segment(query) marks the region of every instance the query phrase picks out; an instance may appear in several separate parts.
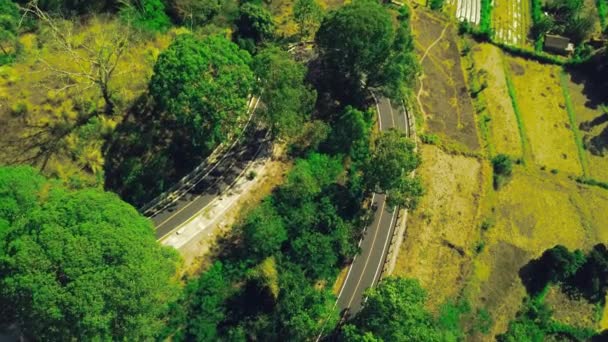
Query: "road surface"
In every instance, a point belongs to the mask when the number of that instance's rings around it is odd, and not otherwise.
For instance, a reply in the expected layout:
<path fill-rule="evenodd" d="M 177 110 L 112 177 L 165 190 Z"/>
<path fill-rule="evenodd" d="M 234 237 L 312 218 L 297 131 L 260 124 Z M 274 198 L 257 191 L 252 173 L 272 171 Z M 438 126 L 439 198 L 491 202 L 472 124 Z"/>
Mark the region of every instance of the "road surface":
<path fill-rule="evenodd" d="M 168 206 L 156 213 L 151 218 L 156 229 L 156 236 L 159 240 L 175 232 L 190 219 L 195 216 L 228 188 L 257 157 L 261 146 L 266 138 L 266 131 L 253 127 L 246 132 L 247 136 L 242 139 L 229 151 L 218 162 L 206 176 L 198 180 L 190 190 Z"/>
<path fill-rule="evenodd" d="M 386 198 L 385 194 L 374 194 L 372 200 L 376 209 L 373 221 L 365 230 L 364 235 L 360 243 L 361 253 L 356 256 L 348 271 L 347 277 L 339 294 L 337 304 L 340 310 L 348 309 L 350 315 L 354 314 L 360 310 L 364 298 L 363 294 L 366 289 L 376 284 L 380 277 L 394 229 L 397 214 L 396 210 L 391 211 L 385 202 Z M 393 104 L 386 98 L 380 97 L 377 101 L 378 122 L 381 130 L 387 130 L 393 128 L 401 130 L 409 134 L 407 118 L 402 105 Z"/>

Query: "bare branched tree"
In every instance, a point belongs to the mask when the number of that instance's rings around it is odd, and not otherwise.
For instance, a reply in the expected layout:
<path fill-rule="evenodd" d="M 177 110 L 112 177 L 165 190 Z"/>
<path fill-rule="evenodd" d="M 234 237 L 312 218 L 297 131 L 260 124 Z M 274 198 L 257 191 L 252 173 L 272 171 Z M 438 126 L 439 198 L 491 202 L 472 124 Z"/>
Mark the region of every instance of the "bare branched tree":
<path fill-rule="evenodd" d="M 70 98 L 77 99 L 81 97 L 87 101 L 91 90 L 96 88 L 103 100 L 103 110 L 74 108 L 77 113 L 76 117 L 52 119 L 44 118 L 39 122 L 25 122 L 26 133 L 14 140 L 8 142 L 9 146 L 24 148 L 23 153 L 17 153 L 14 157 L 16 163 L 24 163 L 39 164 L 43 170 L 50 158 L 65 149 L 65 138 L 89 122 L 93 118 L 100 115 L 112 116 L 117 114 L 117 93 L 119 89 L 113 85 L 113 80 L 123 73 L 128 73 L 131 69 L 126 63 L 129 45 L 133 37 L 133 32 L 129 24 L 104 26 L 99 32 L 85 34 L 80 24 L 55 17 L 39 8 L 37 1 L 32 1 L 19 9 L 23 12 L 22 23 L 27 15 L 32 15 L 40 23 L 41 35 L 46 36 L 43 47 L 50 50 L 38 55 L 37 60 L 48 72 L 48 78 L 41 82 L 40 87 L 50 89 L 53 93 L 70 92 Z"/>
<path fill-rule="evenodd" d="M 115 105 L 113 97 L 114 93 L 111 85 L 112 79 L 115 74 L 118 65 L 127 50 L 132 37 L 132 31 L 129 24 L 122 25 L 119 30 L 115 29 L 103 30 L 97 35 L 90 37 L 84 40 L 76 38 L 74 26 L 70 23 L 59 20 L 53 17 L 39 8 L 36 0 L 21 9 L 26 15 L 31 14 L 42 23 L 51 37 L 51 46 L 69 56 L 70 62 L 63 65 L 71 65 L 67 69 L 40 57 L 40 61 L 55 75 L 63 79 L 64 83 L 60 88 L 55 90 L 61 91 L 74 88 L 78 91 L 83 91 L 94 86 L 98 87 L 105 102 L 104 115 L 114 115 Z"/>

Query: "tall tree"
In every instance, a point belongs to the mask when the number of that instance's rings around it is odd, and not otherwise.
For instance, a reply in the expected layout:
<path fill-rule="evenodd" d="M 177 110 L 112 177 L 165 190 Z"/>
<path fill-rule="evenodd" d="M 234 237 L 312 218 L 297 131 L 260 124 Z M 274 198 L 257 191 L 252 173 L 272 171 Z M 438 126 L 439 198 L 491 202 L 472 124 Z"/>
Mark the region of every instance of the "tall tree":
<path fill-rule="evenodd" d="M 205 156 L 218 144 L 226 140 L 246 118 L 247 110 L 247 98 L 251 91 L 254 77 L 249 65 L 251 61 L 250 55 L 222 36 L 209 36 L 199 40 L 191 35 L 187 34 L 178 36 L 168 49 L 159 56 L 149 87 L 151 96 L 156 100 L 158 115 L 169 125 L 176 125 L 181 128 L 173 134 L 176 147 L 185 155 Z"/>
<path fill-rule="evenodd" d="M 365 168 L 365 173 L 367 188 L 372 191 L 380 190 L 388 192 L 391 204 L 404 206 L 411 208 L 416 206 L 418 198 L 422 195 L 423 191 L 418 179 L 410 177 L 411 172 L 415 170 L 420 163 L 420 158 L 414 150 L 415 146 L 413 142 L 400 132 L 395 130 L 390 130 L 381 133 L 376 141 L 372 156 Z"/>
<path fill-rule="evenodd" d="M 378 1 L 368 0 L 354 0 L 351 4 L 344 6 L 325 17 L 316 35 L 316 40 L 323 59 L 326 63 L 329 80 L 335 83 L 333 92 L 343 96 L 350 96 L 351 100 L 361 98 L 361 91 L 371 87 L 380 88 L 390 96 L 400 100 L 405 86 L 410 85 L 418 69 L 413 52 L 413 46 L 409 29 L 409 14 L 406 9 L 400 10 L 396 28 L 389 13 Z"/>
<path fill-rule="evenodd" d="M 272 38 L 276 29 L 276 25 L 273 19 L 272 14 L 261 5 L 256 4 L 253 2 L 245 2 L 240 8 L 240 16 L 237 22 L 238 32 L 239 36 L 245 39 L 251 39 L 256 44 Z"/>
<path fill-rule="evenodd" d="M 288 52 L 284 51 L 277 47 L 270 47 L 259 52 L 254 59 L 253 68 L 260 82 L 261 99 L 265 106 L 266 121 L 272 128 L 275 135 L 281 138 L 294 137 L 299 132 L 312 111 L 316 97 L 315 91 L 305 84 L 306 67 L 293 60 Z"/>
<path fill-rule="evenodd" d="M 287 240 L 287 234 L 283 220 L 278 214 L 273 206 L 272 201 L 266 200 L 260 206 L 255 209 L 248 215 L 244 228 L 244 241 L 247 248 L 255 256 L 262 258 L 273 255 L 280 250 L 282 243 Z"/>
<path fill-rule="evenodd" d="M 425 308 L 426 293 L 417 280 L 401 278 L 386 278 L 377 287 L 368 289 L 367 294 L 367 300 L 364 304 L 362 310 L 354 317 L 353 321 L 342 328 L 341 333 L 341 339 L 345 341 L 439 341 L 443 340 L 441 332 L 432 316 Z"/>
<path fill-rule="evenodd" d="M 323 21 L 316 36 L 316 41 L 324 59 L 335 75 L 344 78 L 353 90 L 357 90 L 362 86 L 366 87 L 378 85 L 369 82 L 372 76 L 383 72 L 383 68 L 389 55 L 395 34 L 389 13 L 377 2 L 368 0 L 355 0 L 350 4 L 330 13 Z"/>
<path fill-rule="evenodd" d="M 37 18 L 45 27 L 50 39 L 49 49 L 54 49 L 69 56 L 69 63 L 59 63 L 54 61 L 40 60 L 54 75 L 61 87 L 56 91 L 60 92 L 69 89 L 80 92 L 92 87 L 98 87 L 104 102 L 103 114 L 114 115 L 116 110 L 115 88 L 112 81 L 118 65 L 122 61 L 132 39 L 132 30 L 128 24 L 117 27 L 110 26 L 95 36 L 89 37 L 83 37 L 77 33 L 78 26 L 55 18 L 39 8 L 36 2 L 30 2 L 26 8 L 26 12 Z M 87 123 L 89 118 L 84 118 L 81 124 Z M 101 114 L 96 110 L 93 115 Z"/>
<path fill-rule="evenodd" d="M 323 17 L 323 9 L 316 0 L 297 0 L 294 5 L 293 12 L 294 18 L 298 26 L 302 38 L 307 39 L 317 31 Z"/>
<path fill-rule="evenodd" d="M 159 245 L 156 241 L 150 221 L 138 214 L 136 210 L 113 194 L 94 189 L 70 190 L 53 181 L 47 180 L 31 168 L 23 167 L 0 168 L 0 285 L 0 304 L 9 313 L 7 319 L 17 324 L 28 337 L 43 340 L 83 339 L 88 340 L 137 340 L 153 338 L 163 325 L 163 318 L 169 303 L 175 299 L 178 288 L 175 280 L 178 257 L 175 251 Z"/>

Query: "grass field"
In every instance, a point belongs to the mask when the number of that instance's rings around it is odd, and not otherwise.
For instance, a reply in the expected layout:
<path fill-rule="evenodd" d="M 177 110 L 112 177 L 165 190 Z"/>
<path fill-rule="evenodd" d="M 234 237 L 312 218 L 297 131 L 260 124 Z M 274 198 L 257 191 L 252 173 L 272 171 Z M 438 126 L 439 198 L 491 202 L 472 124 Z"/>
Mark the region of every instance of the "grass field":
<path fill-rule="evenodd" d="M 522 155 L 522 146 L 519 135 L 517 121 L 508 92 L 505 73 L 503 67 L 503 54 L 500 49 L 493 45 L 484 43 L 476 46 L 472 49 L 472 54 L 479 72 L 484 70 L 486 74 L 487 87 L 484 92 L 488 112 L 491 119 L 490 124 L 492 143 L 496 152 L 510 155 L 514 157 L 518 157 Z"/>
<path fill-rule="evenodd" d="M 509 57 L 507 66 L 510 70 L 511 77 L 516 90 L 517 102 L 521 111 L 523 122 L 530 144 L 534 162 L 540 166 L 576 175 L 582 175 L 582 169 L 575 141 L 570 125 L 563 92 L 560 81 L 560 67 L 541 64 L 537 62 L 517 58 Z"/>
<path fill-rule="evenodd" d="M 470 268 L 471 253 L 478 238 L 477 226 L 480 196 L 482 192 L 482 164 L 475 158 L 448 154 L 436 146 L 428 145 L 421 145 L 421 151 L 424 164 L 420 171 L 427 193 L 420 204 L 420 208 L 409 216 L 406 236 L 398 257 L 395 273 L 402 276 L 418 278 L 429 293 L 430 304 L 435 308 L 447 299 L 456 297 L 463 286 Z M 444 284 L 451 284 L 447 288 Z"/>
<path fill-rule="evenodd" d="M 417 51 L 422 60 L 423 76 L 418 83 L 417 96 L 424 118 L 425 124 L 430 133 L 439 135 L 443 140 L 461 146 L 468 151 L 478 151 L 480 147 L 476 129 L 473 106 L 469 96 L 463 73 L 454 25 L 436 17 L 423 8 L 413 13 L 412 27 L 415 37 Z"/>

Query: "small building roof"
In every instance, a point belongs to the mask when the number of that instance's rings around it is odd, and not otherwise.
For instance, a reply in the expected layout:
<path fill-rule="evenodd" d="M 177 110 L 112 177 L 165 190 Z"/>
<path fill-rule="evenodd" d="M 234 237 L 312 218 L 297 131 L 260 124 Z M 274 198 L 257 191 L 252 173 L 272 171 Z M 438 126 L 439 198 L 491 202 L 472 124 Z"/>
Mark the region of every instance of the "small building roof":
<path fill-rule="evenodd" d="M 545 37 L 544 46 L 548 49 L 555 50 L 568 51 L 571 46 L 572 46 L 569 38 L 557 35 L 553 35 L 547 34 Z"/>

